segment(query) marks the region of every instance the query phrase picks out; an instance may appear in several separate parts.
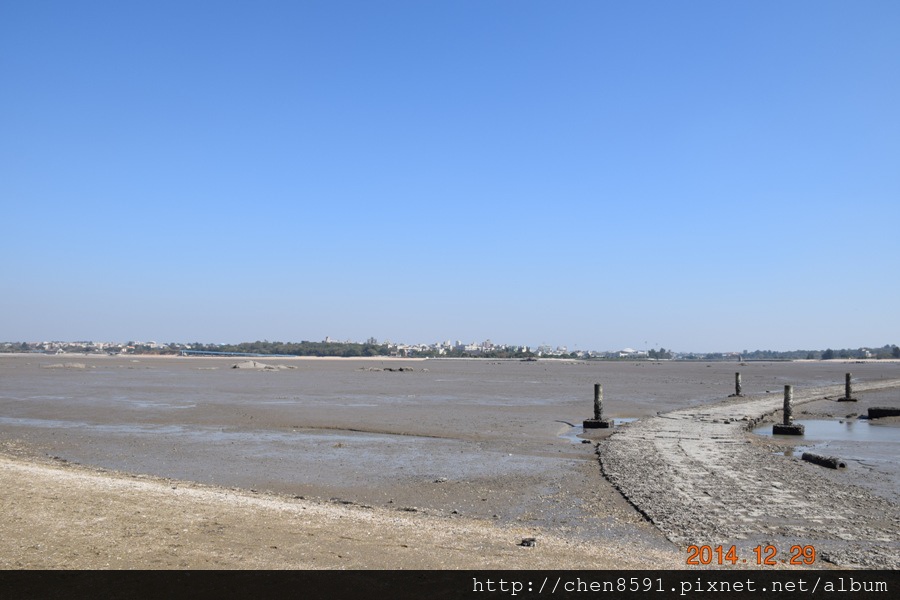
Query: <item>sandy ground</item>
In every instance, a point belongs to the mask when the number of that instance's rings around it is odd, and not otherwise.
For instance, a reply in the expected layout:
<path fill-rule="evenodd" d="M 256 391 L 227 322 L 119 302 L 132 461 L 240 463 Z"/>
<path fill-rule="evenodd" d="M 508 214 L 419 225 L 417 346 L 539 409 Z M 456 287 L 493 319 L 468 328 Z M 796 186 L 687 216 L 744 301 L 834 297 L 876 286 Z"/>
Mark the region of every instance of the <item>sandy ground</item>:
<path fill-rule="evenodd" d="M 622 541 L 605 544 L 584 544 L 536 528 L 498 525 L 484 520 L 436 517 L 374 508 L 335 505 L 145 477 L 111 473 L 74 466 L 60 466 L 6 455 L 0 457 L 0 514 L 0 569 L 51 568 L 268 569 L 550 569 L 680 568 L 683 562 L 681 552 L 652 549 Z M 519 546 L 524 538 L 536 538 L 534 547 Z"/>

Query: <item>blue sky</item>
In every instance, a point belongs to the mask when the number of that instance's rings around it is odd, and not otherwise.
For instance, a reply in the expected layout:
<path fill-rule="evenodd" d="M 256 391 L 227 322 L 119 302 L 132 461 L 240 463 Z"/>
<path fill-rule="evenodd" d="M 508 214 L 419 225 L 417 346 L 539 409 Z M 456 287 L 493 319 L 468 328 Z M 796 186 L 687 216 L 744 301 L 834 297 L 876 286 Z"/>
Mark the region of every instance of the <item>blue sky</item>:
<path fill-rule="evenodd" d="M 602 349 L 660 347 L 689 351 L 850 347 L 900 342 L 898 231 L 900 204 L 900 4 L 892 1 L 844 2 L 502 2 L 498 1 L 368 2 L 73 2 L 1 0 L 0 9 L 0 201 L 2 216 L 0 340 L 82 339 L 229 342 L 249 340 L 387 339 L 411 343 L 455 339 Z"/>

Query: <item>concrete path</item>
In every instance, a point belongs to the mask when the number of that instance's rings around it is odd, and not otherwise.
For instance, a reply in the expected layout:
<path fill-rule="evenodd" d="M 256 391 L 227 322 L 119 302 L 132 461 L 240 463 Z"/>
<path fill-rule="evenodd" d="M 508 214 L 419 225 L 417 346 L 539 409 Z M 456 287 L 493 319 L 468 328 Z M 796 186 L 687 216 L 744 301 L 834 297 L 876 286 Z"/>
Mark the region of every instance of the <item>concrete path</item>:
<path fill-rule="evenodd" d="M 669 539 L 680 545 L 736 546 L 739 562 L 754 566 L 758 560 L 754 547 L 770 545 L 777 549 L 777 561 L 790 560 L 792 545 L 815 547 L 817 566 L 824 560 L 840 566 L 900 569 L 900 505 L 848 483 L 853 474 L 846 473 L 843 484 L 822 473 L 824 468 L 771 452 L 771 448 L 753 440 L 752 426 L 783 407 L 782 393 L 744 398 L 735 398 L 713 405 L 679 410 L 633 423 L 600 443 L 597 449 L 604 474 L 638 510 L 662 530 Z M 794 389 L 794 405 L 843 395 L 843 386 Z M 854 384 L 855 393 L 900 386 L 900 379 L 866 384 Z"/>

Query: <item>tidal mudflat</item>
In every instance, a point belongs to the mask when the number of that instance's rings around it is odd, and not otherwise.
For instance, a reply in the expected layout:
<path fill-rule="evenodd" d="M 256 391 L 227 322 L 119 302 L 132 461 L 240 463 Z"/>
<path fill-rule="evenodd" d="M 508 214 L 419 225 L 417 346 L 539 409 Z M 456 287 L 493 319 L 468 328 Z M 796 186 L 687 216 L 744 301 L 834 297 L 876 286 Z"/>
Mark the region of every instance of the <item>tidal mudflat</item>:
<path fill-rule="evenodd" d="M 650 417 L 600 443 L 598 453 L 606 475 L 672 542 L 705 549 L 707 562 L 718 551 L 718 560 L 764 565 L 829 563 L 843 567 L 864 567 L 896 570 L 900 565 L 900 524 L 898 518 L 896 471 L 856 461 L 850 470 L 846 458 L 819 456 L 814 462 L 802 461 L 799 444 L 820 444 L 822 424 L 811 420 L 811 430 L 800 435 L 771 435 L 767 441 L 748 432 L 758 423 L 780 414 L 784 425 L 797 424 L 785 416 L 787 409 L 834 398 L 836 386 L 806 388 L 780 398 L 771 395 L 735 397 L 708 405 L 677 410 Z M 896 391 L 900 382 L 895 380 L 861 383 L 861 396 Z M 882 428 L 876 455 L 897 451 L 895 436 L 900 430 L 888 427 Z M 873 450 L 873 435 L 862 436 L 867 424 L 859 423 L 858 442 L 861 455 Z M 783 428 L 799 434 L 792 426 Z M 763 427 L 772 432 L 771 422 Z"/>
<path fill-rule="evenodd" d="M 241 359 L 13 355 L 0 357 L 0 444 L 8 457 L 34 465 L 46 460 L 170 480 L 194 482 L 217 489 L 352 510 L 373 511 L 403 519 L 431 519 L 439 530 L 464 521 L 595 547 L 618 548 L 621 565 L 634 565 L 626 548 L 638 558 L 648 551 L 645 567 L 683 565 L 684 549 L 635 510 L 601 473 L 593 441 L 581 444 L 572 427 L 592 416 L 592 386 L 602 382 L 606 418 L 644 420 L 662 413 L 717 403 L 734 391 L 734 371 L 741 370 L 745 395 L 779 394 L 785 383 L 804 388 L 839 384 L 849 369 L 857 380 L 870 382 L 900 379 L 900 363 L 882 362 L 849 365 L 839 362 L 761 363 L 693 363 L 446 360 L 349 360 L 257 359 L 277 369 L 232 369 Z M 426 565 L 420 562 L 389 564 L 371 554 L 352 565 L 383 568 Z M 6 565 L 29 565 L 24 553 L 6 547 Z M 521 565 L 514 535 L 497 543 L 511 545 L 513 568 Z M 324 556 L 305 565 L 335 566 Z M 888 389 L 880 404 L 893 402 Z M 445 566 L 464 564 L 451 556 Z M 159 566 L 177 566 L 182 563 L 164 560 Z"/>

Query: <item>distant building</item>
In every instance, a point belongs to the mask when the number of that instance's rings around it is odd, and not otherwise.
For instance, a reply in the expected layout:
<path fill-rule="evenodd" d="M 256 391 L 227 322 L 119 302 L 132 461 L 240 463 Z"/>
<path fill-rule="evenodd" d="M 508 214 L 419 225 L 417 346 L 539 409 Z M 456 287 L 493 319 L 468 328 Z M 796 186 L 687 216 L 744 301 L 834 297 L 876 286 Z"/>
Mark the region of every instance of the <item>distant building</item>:
<path fill-rule="evenodd" d="M 645 351 L 638 351 L 631 348 L 626 348 L 621 350 L 616 353 L 619 358 L 641 358 L 649 356 L 649 352 Z"/>

